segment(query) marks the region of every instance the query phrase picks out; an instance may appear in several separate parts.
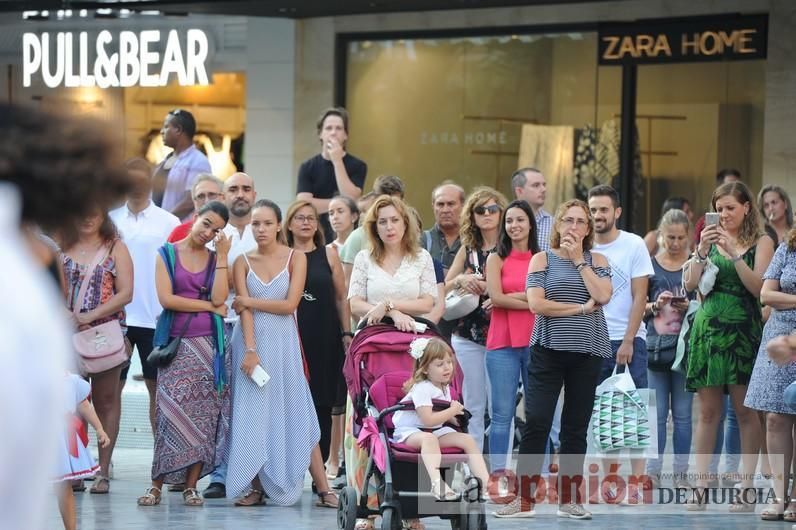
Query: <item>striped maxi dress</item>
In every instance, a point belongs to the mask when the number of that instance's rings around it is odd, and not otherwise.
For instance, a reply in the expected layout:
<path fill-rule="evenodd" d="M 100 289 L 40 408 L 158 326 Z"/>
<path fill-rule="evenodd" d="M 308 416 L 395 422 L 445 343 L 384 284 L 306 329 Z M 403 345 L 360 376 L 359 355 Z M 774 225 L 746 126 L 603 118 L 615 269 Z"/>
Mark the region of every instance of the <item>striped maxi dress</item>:
<path fill-rule="evenodd" d="M 271 378 L 265 386 L 260 388 L 240 370 L 245 348 L 240 321 L 235 326 L 231 339 L 233 412 L 228 453 L 228 467 L 226 481 L 227 497 L 234 498 L 243 494 L 255 476 L 259 477 L 271 504 L 284 505 L 296 504 L 302 494 L 305 474 L 309 466 L 311 454 L 320 439 L 320 430 L 309 387 L 305 376 L 297 326 L 294 314 L 282 315 L 253 311 L 257 354 L 261 365 Z M 292 250 L 285 268 L 269 282 L 263 282 L 248 264 L 247 285 L 250 297 L 276 300 L 286 298 L 290 283 L 289 266 Z"/>

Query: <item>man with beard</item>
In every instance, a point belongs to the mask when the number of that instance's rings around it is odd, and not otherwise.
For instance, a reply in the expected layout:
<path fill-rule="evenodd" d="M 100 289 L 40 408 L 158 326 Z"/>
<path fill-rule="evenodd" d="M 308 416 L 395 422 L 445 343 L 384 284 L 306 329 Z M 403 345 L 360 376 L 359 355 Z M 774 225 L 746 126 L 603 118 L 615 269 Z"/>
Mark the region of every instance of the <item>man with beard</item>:
<path fill-rule="evenodd" d="M 537 241 L 541 251 L 547 251 L 550 247 L 550 238 L 553 222 L 553 216 L 543 209 L 546 197 L 546 181 L 544 176 L 538 169 L 527 167 L 519 169 L 512 175 L 511 179 L 516 199 L 525 201 L 530 205 L 535 217 L 537 232 Z"/>
<path fill-rule="evenodd" d="M 238 172 L 230 176 L 224 183 L 224 195 L 225 203 L 229 211 L 229 221 L 223 231 L 231 243 L 228 255 L 228 263 L 231 268 L 236 259 L 243 254 L 256 249 L 257 245 L 251 229 L 251 210 L 256 200 L 256 193 L 253 179 L 245 173 Z M 225 486 L 227 465 L 226 456 L 223 463 L 212 472 L 210 479 L 210 483 L 203 493 L 204 498 L 226 498 L 226 490 Z M 225 321 L 226 335 L 229 340 L 233 329 L 239 318 L 231 306 L 235 295 L 232 283 L 232 277 L 230 274 L 230 289 L 227 301 L 228 311 Z M 237 377 L 238 373 L 232 373 L 231 378 Z"/>
<path fill-rule="evenodd" d="M 642 325 L 646 302 L 649 277 L 655 274 L 647 247 L 642 238 L 635 234 L 616 228 L 616 220 L 620 218 L 622 212 L 617 191 L 606 184 L 591 188 L 588 195 L 589 208 L 594 219 L 595 235 L 593 251 L 605 256 L 610 266 L 613 292 L 610 302 L 603 308 L 614 357 L 604 360 L 601 381 L 610 376 L 616 365 L 625 365 L 629 371 L 637 388 L 647 388 L 647 369 L 646 326 Z M 633 483 L 627 492 L 623 504 L 641 504 L 642 498 Z M 633 474 L 640 478 L 645 472 L 645 459 L 631 459 Z M 609 488 L 604 494 L 608 500 L 617 493 L 615 489 Z"/>
<path fill-rule="evenodd" d="M 433 258 L 441 262 L 445 273 L 449 269 L 461 245 L 459 234 L 460 222 L 460 217 L 465 197 L 464 189 L 452 181 L 445 181 L 432 191 L 432 204 L 435 220 L 435 226 L 423 232 L 423 244 Z"/>

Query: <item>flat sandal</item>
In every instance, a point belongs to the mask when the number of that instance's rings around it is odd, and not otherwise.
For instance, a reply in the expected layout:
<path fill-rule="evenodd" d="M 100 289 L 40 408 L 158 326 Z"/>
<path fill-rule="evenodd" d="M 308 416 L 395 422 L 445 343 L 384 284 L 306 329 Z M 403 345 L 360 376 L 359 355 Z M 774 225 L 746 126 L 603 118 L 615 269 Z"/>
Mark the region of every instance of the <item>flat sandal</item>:
<path fill-rule="evenodd" d="M 161 503 L 161 489 L 157 487 L 153 486 L 146 490 L 145 494 L 137 499 L 138 506 L 155 506 Z"/>
<path fill-rule="evenodd" d="M 783 517 L 782 517 L 784 521 L 792 523 L 796 522 L 796 500 L 792 500 L 788 502 L 783 513 Z"/>
<path fill-rule="evenodd" d="M 189 506 L 194 506 L 196 507 L 201 506 L 205 503 L 203 499 L 199 493 L 195 488 L 186 488 L 182 493 L 184 505 Z"/>
<path fill-rule="evenodd" d="M 783 519 L 783 511 L 780 510 L 786 506 L 782 499 L 775 499 L 765 508 L 761 511 L 760 516 L 762 520 L 767 521 L 777 521 Z"/>
<path fill-rule="evenodd" d="M 261 506 L 266 504 L 265 496 L 263 491 L 251 488 L 243 496 L 234 502 L 234 505 L 238 507 Z"/>

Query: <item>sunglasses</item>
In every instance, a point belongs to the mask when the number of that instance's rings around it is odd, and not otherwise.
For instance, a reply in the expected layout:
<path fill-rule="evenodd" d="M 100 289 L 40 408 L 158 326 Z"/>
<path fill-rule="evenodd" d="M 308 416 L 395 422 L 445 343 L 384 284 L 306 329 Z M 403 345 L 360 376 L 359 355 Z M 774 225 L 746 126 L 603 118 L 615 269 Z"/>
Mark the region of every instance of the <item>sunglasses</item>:
<path fill-rule="evenodd" d="M 481 215 L 492 214 L 500 212 L 501 209 L 499 205 L 494 204 L 489 206 L 478 206 L 473 209 L 476 214 Z"/>

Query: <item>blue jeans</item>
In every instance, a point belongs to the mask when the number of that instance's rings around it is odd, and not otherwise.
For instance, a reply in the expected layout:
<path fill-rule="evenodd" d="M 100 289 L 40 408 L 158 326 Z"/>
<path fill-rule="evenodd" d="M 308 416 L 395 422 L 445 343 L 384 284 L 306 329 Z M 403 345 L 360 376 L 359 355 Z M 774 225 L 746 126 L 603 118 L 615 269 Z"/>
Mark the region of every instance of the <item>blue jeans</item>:
<path fill-rule="evenodd" d="M 636 336 L 633 342 L 633 355 L 628 367 L 632 378 L 637 388 L 648 388 L 647 373 L 647 359 L 648 357 L 646 345 L 646 341 Z M 599 381 L 601 382 L 612 375 L 616 362 L 616 358 L 617 352 L 622 343 L 622 340 L 617 341 L 611 340 L 611 344 L 613 356 L 603 360 L 602 370 Z"/>
<path fill-rule="evenodd" d="M 789 407 L 792 410 L 796 411 L 796 382 L 789 384 L 784 393 L 784 399 L 785 405 Z"/>
<path fill-rule="evenodd" d="M 673 443 L 674 453 L 673 470 L 676 475 L 680 474 L 684 475 L 687 471 L 692 435 L 692 410 L 693 394 L 685 390 L 685 375 L 671 370 L 663 371 L 648 370 L 649 387 L 656 393 L 658 436 L 658 458 L 649 460 L 647 464 L 647 472 L 651 475 L 657 475 L 661 473 L 663 461 L 663 454 L 666 446 L 668 414 L 671 408 L 673 419 L 674 428 L 673 435 Z"/>
<path fill-rule="evenodd" d="M 710 474 L 718 474 L 719 462 L 723 447 L 725 454 L 725 466 L 724 471 L 727 473 L 734 473 L 738 471 L 741 451 L 740 432 L 736 415 L 729 396 L 724 396 L 723 413 L 718 425 L 713 457 L 710 464 Z M 726 433 L 725 430 L 725 416 L 726 418 Z"/>
<path fill-rule="evenodd" d="M 524 390 L 528 389 L 528 366 L 530 354 L 529 347 L 510 348 L 487 350 L 485 361 L 486 370 L 490 385 L 491 391 L 490 397 L 491 417 L 489 442 L 490 462 L 493 471 L 505 469 L 508 454 L 513 450 L 513 434 L 512 425 L 515 414 L 518 382 L 522 379 Z"/>

